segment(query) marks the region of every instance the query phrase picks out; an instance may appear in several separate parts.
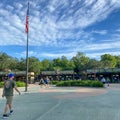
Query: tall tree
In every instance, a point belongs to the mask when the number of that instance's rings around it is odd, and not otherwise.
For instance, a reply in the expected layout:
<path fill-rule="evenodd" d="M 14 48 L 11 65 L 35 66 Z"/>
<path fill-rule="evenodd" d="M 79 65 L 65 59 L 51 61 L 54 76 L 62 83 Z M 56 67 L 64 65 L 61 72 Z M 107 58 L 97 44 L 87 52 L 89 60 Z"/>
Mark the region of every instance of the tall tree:
<path fill-rule="evenodd" d="M 116 67 L 119 68 L 120 68 L 120 56 L 115 56 L 116 60 Z"/>
<path fill-rule="evenodd" d="M 10 70 L 16 69 L 17 63 L 18 63 L 18 59 L 14 58 L 10 56 L 5 53 L 0 53 L 0 70 L 3 71 L 5 69 L 12 69 Z"/>
<path fill-rule="evenodd" d="M 18 61 L 20 62 L 17 64 L 17 69 L 20 71 L 26 71 L 26 59 L 22 58 Z"/>
<path fill-rule="evenodd" d="M 93 59 L 89 59 L 89 61 L 86 67 L 86 69 L 95 69 L 103 67 L 102 66 L 100 61 Z"/>
<path fill-rule="evenodd" d="M 41 62 L 42 66 L 42 70 L 47 70 L 45 71 L 50 70 L 51 66 L 51 64 L 50 60 L 46 59 L 45 59 Z"/>
<path fill-rule="evenodd" d="M 38 58 L 34 57 L 30 57 L 29 60 L 29 72 L 34 72 L 35 74 L 39 74 L 40 72 L 41 64 Z"/>
<path fill-rule="evenodd" d="M 109 54 L 105 54 L 101 56 L 101 61 L 103 69 L 104 68 L 115 68 L 116 64 L 116 58 L 113 56 Z"/>
<path fill-rule="evenodd" d="M 75 66 L 74 62 L 72 61 L 74 60 L 69 60 L 69 63 L 67 69 L 70 70 L 74 70 Z"/>
<path fill-rule="evenodd" d="M 62 68 L 61 59 L 59 58 L 55 58 L 57 59 L 53 59 L 53 64 L 54 70 L 62 70 Z"/>
<path fill-rule="evenodd" d="M 82 71 L 86 70 L 86 65 L 88 64 L 89 60 L 90 59 L 83 54 L 85 53 L 79 52 L 78 52 L 76 56 L 72 58 L 72 59 L 74 63 L 75 67 L 74 71 L 78 73 L 78 74 L 82 73 Z"/>
<path fill-rule="evenodd" d="M 69 59 L 68 61 L 67 57 L 63 56 L 61 58 L 61 66 L 59 67 L 62 67 L 62 70 L 67 70 L 69 66 Z"/>

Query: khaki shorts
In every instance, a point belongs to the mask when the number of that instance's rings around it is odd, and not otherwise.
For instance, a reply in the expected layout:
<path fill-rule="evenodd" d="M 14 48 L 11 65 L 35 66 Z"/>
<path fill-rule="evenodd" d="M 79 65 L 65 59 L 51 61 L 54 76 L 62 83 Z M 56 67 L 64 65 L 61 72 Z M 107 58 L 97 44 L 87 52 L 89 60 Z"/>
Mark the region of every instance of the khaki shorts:
<path fill-rule="evenodd" d="M 6 104 L 12 104 L 13 96 L 6 96 L 6 101 L 7 99 Z"/>

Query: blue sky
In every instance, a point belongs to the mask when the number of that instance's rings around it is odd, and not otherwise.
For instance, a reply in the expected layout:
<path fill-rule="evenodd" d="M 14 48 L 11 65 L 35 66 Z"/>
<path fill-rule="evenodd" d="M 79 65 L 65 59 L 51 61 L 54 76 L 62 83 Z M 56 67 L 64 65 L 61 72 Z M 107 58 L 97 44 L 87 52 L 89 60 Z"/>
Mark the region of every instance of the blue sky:
<path fill-rule="evenodd" d="M 120 0 L 29 0 L 30 5 L 29 24 L 29 57 L 34 56 L 40 59 L 40 60 L 45 59 L 53 59 L 58 57 L 65 56 L 69 59 L 76 55 L 78 51 L 79 52 L 84 52 L 87 57 L 91 58 L 100 59 L 100 56 L 104 54 L 120 55 Z M 13 57 L 20 58 L 26 58 L 26 39 L 25 26 L 25 22 L 27 7 L 27 0 L 0 0 L 0 52 L 4 52 Z"/>

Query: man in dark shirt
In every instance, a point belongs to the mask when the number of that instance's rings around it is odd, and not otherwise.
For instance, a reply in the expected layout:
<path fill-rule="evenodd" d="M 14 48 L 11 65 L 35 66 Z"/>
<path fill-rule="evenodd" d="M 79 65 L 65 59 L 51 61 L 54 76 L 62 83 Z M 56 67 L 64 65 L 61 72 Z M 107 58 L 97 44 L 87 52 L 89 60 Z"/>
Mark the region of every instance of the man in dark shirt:
<path fill-rule="evenodd" d="M 13 81 L 14 77 L 14 74 L 10 73 L 8 76 L 8 81 L 7 79 L 4 83 L 4 87 L 2 97 L 4 97 L 5 95 L 6 99 L 6 104 L 3 116 L 3 118 L 5 118 L 9 116 L 7 113 L 8 109 L 10 110 L 10 114 L 14 113 L 13 112 L 12 107 L 13 93 L 13 89 L 15 89 L 19 94 L 20 95 L 21 94 L 19 90 L 18 90 L 16 86 L 15 81 Z"/>

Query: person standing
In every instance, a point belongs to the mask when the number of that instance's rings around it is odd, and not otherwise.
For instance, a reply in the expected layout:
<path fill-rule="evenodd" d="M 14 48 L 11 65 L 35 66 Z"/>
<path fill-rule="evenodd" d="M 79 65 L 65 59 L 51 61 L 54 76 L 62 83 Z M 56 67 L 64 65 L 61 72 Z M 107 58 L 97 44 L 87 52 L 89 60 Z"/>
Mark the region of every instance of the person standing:
<path fill-rule="evenodd" d="M 13 81 L 14 77 L 14 74 L 10 73 L 9 75 L 8 73 L 8 80 L 5 80 L 4 85 L 2 97 L 4 97 L 5 95 L 6 99 L 6 103 L 3 115 L 3 118 L 6 118 L 10 116 L 8 115 L 14 113 L 13 112 L 12 106 L 13 96 L 13 90 L 15 89 L 19 94 L 20 95 L 21 94 L 19 90 L 17 88 L 14 79 Z M 9 109 L 10 113 L 8 114 L 7 113 Z"/>
<path fill-rule="evenodd" d="M 106 83 L 106 79 L 103 77 L 102 77 L 101 81 L 104 85 Z"/>

